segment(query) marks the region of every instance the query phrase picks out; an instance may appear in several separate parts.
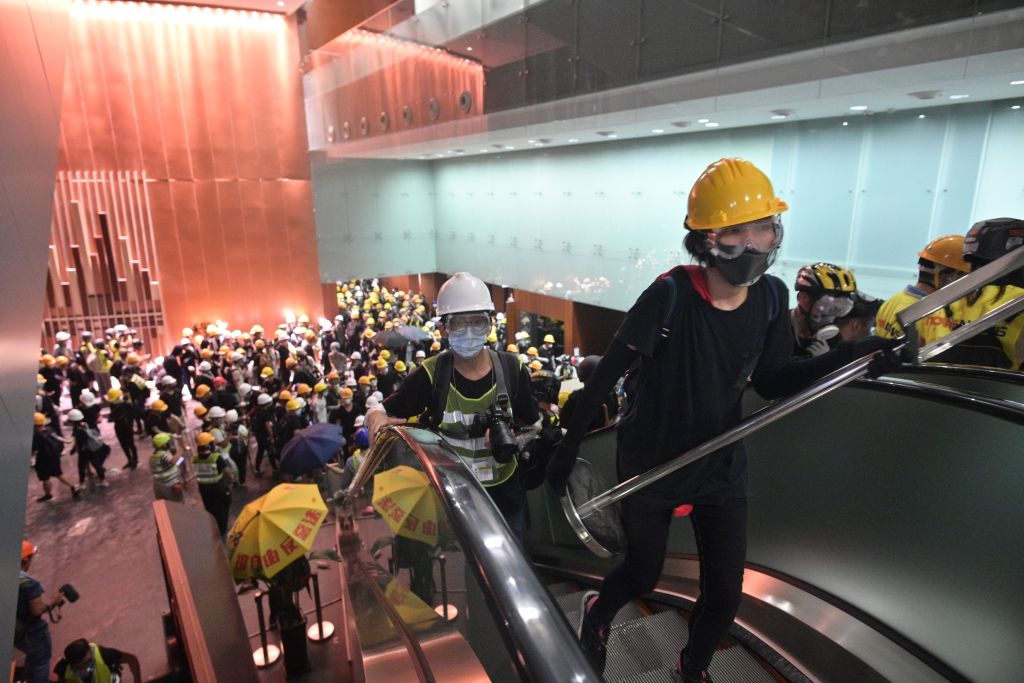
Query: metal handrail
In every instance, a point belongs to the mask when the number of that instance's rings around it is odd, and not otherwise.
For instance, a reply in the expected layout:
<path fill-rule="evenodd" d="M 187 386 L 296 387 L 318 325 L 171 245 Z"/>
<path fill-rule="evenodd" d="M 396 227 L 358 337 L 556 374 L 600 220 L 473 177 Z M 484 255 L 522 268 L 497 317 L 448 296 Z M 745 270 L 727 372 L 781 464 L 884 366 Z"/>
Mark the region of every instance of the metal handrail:
<path fill-rule="evenodd" d="M 917 356 L 919 361 L 927 360 L 944 352 L 963 341 L 976 335 L 1012 316 L 1024 310 L 1024 294 L 990 310 L 969 324 L 955 329 L 948 334 L 919 349 Z"/>
<path fill-rule="evenodd" d="M 348 495 L 358 495 L 390 450 L 400 441 L 414 454 L 437 496 L 465 556 L 467 565 L 483 588 L 485 601 L 501 626 L 502 636 L 521 681 L 593 683 L 603 680 L 583 654 L 562 612 L 536 575 L 528 558 L 488 494 L 455 452 L 436 434 L 420 427 L 390 426 L 383 429 L 348 490 Z"/>

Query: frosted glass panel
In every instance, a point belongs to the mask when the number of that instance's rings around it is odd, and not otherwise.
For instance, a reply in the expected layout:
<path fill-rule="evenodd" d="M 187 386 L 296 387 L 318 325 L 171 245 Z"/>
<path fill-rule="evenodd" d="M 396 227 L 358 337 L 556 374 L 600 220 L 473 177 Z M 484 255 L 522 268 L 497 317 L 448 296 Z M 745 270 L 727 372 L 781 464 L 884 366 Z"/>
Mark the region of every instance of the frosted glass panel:
<path fill-rule="evenodd" d="M 790 284 L 799 265 L 824 259 L 854 268 L 861 289 L 886 298 L 909 282 L 916 272 L 917 251 L 933 236 L 966 231 L 973 221 L 997 215 L 1024 216 L 1024 185 L 1018 168 L 1024 144 L 1024 113 L 1005 101 L 928 109 L 923 119 L 917 112 L 784 123 L 774 125 L 488 154 L 431 161 L 361 160 L 317 168 L 313 174 L 323 279 L 424 272 L 468 270 L 487 281 L 622 310 L 659 274 L 686 260 L 681 247 L 688 189 L 707 164 L 723 156 L 744 156 L 770 174 L 778 193 L 790 206 L 782 251 L 773 272 Z"/>

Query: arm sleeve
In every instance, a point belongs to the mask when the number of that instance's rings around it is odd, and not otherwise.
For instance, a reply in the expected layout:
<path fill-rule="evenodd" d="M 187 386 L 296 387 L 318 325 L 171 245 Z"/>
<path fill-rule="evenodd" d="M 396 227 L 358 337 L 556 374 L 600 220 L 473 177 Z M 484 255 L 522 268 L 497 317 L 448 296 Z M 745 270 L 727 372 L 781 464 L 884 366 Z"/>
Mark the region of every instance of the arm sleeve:
<path fill-rule="evenodd" d="M 587 432 L 593 416 L 619 378 L 623 375 L 640 353 L 630 348 L 617 334 L 583 389 L 577 404 L 567 425 L 567 432 L 563 440 L 563 446 L 576 450 Z"/>
<path fill-rule="evenodd" d="M 112 648 L 108 648 L 101 646 L 97 646 L 105 663 L 111 667 L 119 667 L 123 661 L 123 653 L 119 650 Z"/>
<path fill-rule="evenodd" d="M 398 389 L 385 398 L 383 405 L 388 415 L 401 418 L 407 418 L 422 414 L 427 409 L 431 399 L 432 385 L 428 373 L 421 367 L 417 367 L 401 385 Z"/>
<path fill-rule="evenodd" d="M 522 367 L 518 373 L 513 410 L 515 421 L 524 425 L 533 425 L 540 417 L 539 411 L 535 399 L 532 394 L 530 383 L 531 381 L 526 368 Z"/>

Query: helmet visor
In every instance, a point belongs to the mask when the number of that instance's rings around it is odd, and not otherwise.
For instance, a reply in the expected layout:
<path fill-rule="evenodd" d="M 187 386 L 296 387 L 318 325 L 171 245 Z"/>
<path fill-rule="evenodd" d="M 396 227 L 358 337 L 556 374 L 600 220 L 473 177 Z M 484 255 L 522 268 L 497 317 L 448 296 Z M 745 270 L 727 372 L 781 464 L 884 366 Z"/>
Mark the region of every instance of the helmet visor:
<path fill-rule="evenodd" d="M 783 236 L 783 229 L 780 217 L 775 215 L 766 218 L 716 230 L 710 232 L 711 251 L 717 258 L 729 260 L 734 259 L 746 252 L 768 254 L 780 246 Z"/>

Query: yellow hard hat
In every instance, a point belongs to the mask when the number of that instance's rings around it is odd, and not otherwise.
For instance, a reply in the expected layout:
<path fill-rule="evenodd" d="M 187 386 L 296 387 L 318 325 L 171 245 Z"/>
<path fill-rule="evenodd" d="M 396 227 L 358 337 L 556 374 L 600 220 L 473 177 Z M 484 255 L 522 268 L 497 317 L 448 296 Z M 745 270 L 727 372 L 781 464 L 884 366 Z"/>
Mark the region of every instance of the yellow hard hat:
<path fill-rule="evenodd" d="M 39 384 L 45 383 L 46 379 L 42 374 L 37 374 L 37 383 L 41 383 Z"/>
<path fill-rule="evenodd" d="M 375 364 L 378 369 L 382 369 L 388 367 L 388 363 L 386 359 L 382 358 L 379 358 L 376 362 L 376 364 Z"/>
<path fill-rule="evenodd" d="M 115 402 L 121 399 L 123 393 L 121 389 L 116 388 L 112 388 L 107 391 L 106 398 L 108 402 Z"/>
<path fill-rule="evenodd" d="M 384 329 L 387 330 L 392 330 L 394 326 L 393 322 L 391 321 L 387 321 L 386 323 L 385 321 Z"/>
<path fill-rule="evenodd" d="M 297 323 L 300 325 L 307 325 L 310 321 L 309 316 L 305 314 L 300 314 L 297 319 Z"/>
<path fill-rule="evenodd" d="M 209 445 L 214 443 L 214 437 L 208 432 L 203 431 L 196 438 L 196 442 L 197 446 L 201 447 Z"/>
<path fill-rule="evenodd" d="M 436 342 L 433 342 L 430 348 L 431 351 L 438 351 L 441 349 L 441 345 L 439 341 L 434 341 Z"/>
<path fill-rule="evenodd" d="M 215 335 L 218 331 L 218 327 L 214 324 L 209 324 L 206 329 L 207 334 L 211 335 Z"/>
<path fill-rule="evenodd" d="M 200 418 L 207 414 L 208 410 L 205 406 L 200 404 L 193 409 L 193 412 L 196 417 Z"/>
<path fill-rule="evenodd" d="M 687 213 L 685 224 L 690 230 L 713 230 L 741 224 L 771 216 L 785 211 L 789 208 L 784 201 L 776 197 L 772 184 L 768 177 L 752 163 L 740 158 L 724 158 L 709 165 L 696 181 L 689 194 Z"/>
<path fill-rule="evenodd" d="M 290 368 L 297 364 L 296 358 L 288 357 L 285 362 L 286 368 Z"/>
<path fill-rule="evenodd" d="M 63 355 L 58 355 L 55 359 L 57 366 L 62 367 L 67 365 L 69 361 L 67 357 Z"/>
<path fill-rule="evenodd" d="M 244 341 L 249 341 L 251 338 L 251 334 L 247 332 L 243 332 L 241 335 L 241 339 Z"/>
<path fill-rule="evenodd" d="M 510 353 L 518 353 L 518 348 L 516 344 L 512 343 L 511 343 L 507 345 L 506 351 Z"/>
<path fill-rule="evenodd" d="M 130 364 L 138 364 L 141 360 L 138 354 L 132 352 L 127 354 L 126 358 L 126 362 Z"/>
<path fill-rule="evenodd" d="M 305 340 L 311 340 L 315 338 L 316 337 L 316 333 L 312 330 L 307 330 L 304 335 Z"/>
<path fill-rule="evenodd" d="M 268 378 L 274 376 L 274 371 L 272 367 L 266 366 L 260 372 L 260 376 L 263 378 Z"/>
<path fill-rule="evenodd" d="M 566 390 L 562 390 L 558 395 L 557 405 L 558 405 L 560 409 L 564 408 L 565 403 L 566 403 L 568 398 L 571 394 L 571 392 Z"/>
<path fill-rule="evenodd" d="M 56 362 L 54 357 L 49 354 L 45 354 L 41 357 L 40 362 L 48 367 L 53 365 Z"/>
<path fill-rule="evenodd" d="M 375 332 L 371 329 L 366 329 L 363 334 L 364 338 L 371 339 L 375 336 Z"/>
<path fill-rule="evenodd" d="M 543 343 L 547 343 L 554 344 L 555 340 L 552 334 L 546 334 L 543 339 Z"/>
<path fill-rule="evenodd" d="M 335 371 L 332 371 L 326 375 L 326 379 L 331 380 L 335 380 L 340 379 L 340 375 Z"/>
<path fill-rule="evenodd" d="M 353 397 L 353 393 L 351 389 L 347 387 L 343 387 L 340 392 L 340 397 L 343 399 L 350 399 Z"/>
<path fill-rule="evenodd" d="M 260 325 L 259 324 L 255 324 L 251 327 L 250 332 L 250 334 L 254 335 L 255 334 L 264 332 L 264 328 Z"/>
<path fill-rule="evenodd" d="M 154 449 L 158 450 L 166 448 L 170 444 L 172 439 L 171 435 L 165 432 L 159 432 L 152 437 L 152 444 Z"/>
<path fill-rule="evenodd" d="M 534 347 L 530 346 L 526 351 L 527 356 L 538 356 L 538 350 Z"/>
<path fill-rule="evenodd" d="M 394 366 L 394 370 L 397 372 L 404 372 L 408 369 L 406 365 L 402 360 L 397 360 Z"/>
<path fill-rule="evenodd" d="M 263 349 L 265 347 L 265 343 L 263 339 L 257 339 L 254 343 L 255 348 L 259 349 Z"/>
<path fill-rule="evenodd" d="M 369 385 L 371 384 L 371 380 L 369 376 L 368 375 L 364 375 L 359 378 L 358 383 L 360 385 Z"/>
<path fill-rule="evenodd" d="M 367 314 L 365 320 L 365 324 L 368 326 L 372 326 L 376 323 L 375 322 L 374 318 L 369 314 Z"/>
<path fill-rule="evenodd" d="M 43 426 L 46 424 L 47 420 L 46 416 L 43 413 L 37 412 L 34 413 L 33 422 L 34 426 Z"/>
<path fill-rule="evenodd" d="M 278 393 L 277 397 L 279 401 L 287 401 L 293 399 L 292 393 L 288 390 L 282 390 Z"/>
<path fill-rule="evenodd" d="M 303 396 L 312 393 L 312 387 L 305 383 L 299 383 L 296 388 L 296 394 L 299 396 Z"/>
<path fill-rule="evenodd" d="M 928 243 L 918 255 L 923 258 L 951 269 L 966 273 L 971 269 L 963 257 L 964 235 L 947 235 L 935 239 Z"/>
<path fill-rule="evenodd" d="M 487 336 L 487 342 L 490 343 L 497 343 L 498 339 L 497 340 L 497 335 L 493 332 Z"/>
<path fill-rule="evenodd" d="M 297 399 L 292 398 L 286 404 L 286 411 L 294 411 L 299 409 L 303 404 Z"/>
<path fill-rule="evenodd" d="M 150 410 L 157 412 L 165 412 L 168 408 L 166 402 L 161 399 L 158 399 L 153 401 L 150 405 Z"/>
<path fill-rule="evenodd" d="M 328 389 L 328 385 L 323 382 L 319 382 L 314 385 L 313 389 L 316 393 L 320 393 L 325 391 Z"/>
<path fill-rule="evenodd" d="M 201 398 L 205 396 L 210 393 L 211 389 L 209 385 L 205 384 L 200 384 L 196 389 L 195 394 L 196 398 Z"/>
<path fill-rule="evenodd" d="M 209 348 L 204 348 L 200 351 L 200 355 L 203 359 L 208 360 L 212 358 L 214 354 L 213 350 Z"/>
<path fill-rule="evenodd" d="M 539 360 L 535 360 L 530 362 L 528 367 L 532 370 L 536 371 L 544 368 L 542 364 Z"/>
<path fill-rule="evenodd" d="M 392 356 L 391 352 L 387 349 L 383 349 L 379 354 L 379 359 L 389 360 Z"/>

